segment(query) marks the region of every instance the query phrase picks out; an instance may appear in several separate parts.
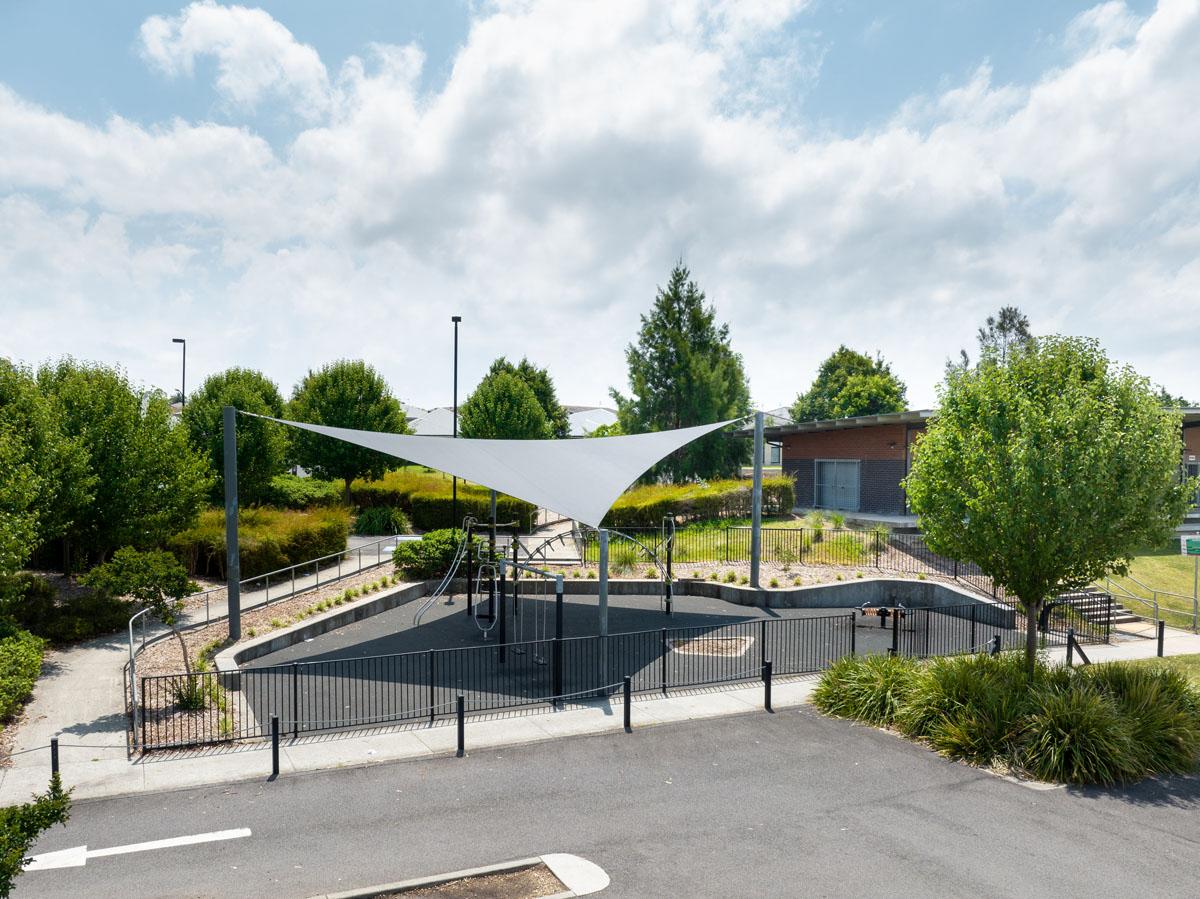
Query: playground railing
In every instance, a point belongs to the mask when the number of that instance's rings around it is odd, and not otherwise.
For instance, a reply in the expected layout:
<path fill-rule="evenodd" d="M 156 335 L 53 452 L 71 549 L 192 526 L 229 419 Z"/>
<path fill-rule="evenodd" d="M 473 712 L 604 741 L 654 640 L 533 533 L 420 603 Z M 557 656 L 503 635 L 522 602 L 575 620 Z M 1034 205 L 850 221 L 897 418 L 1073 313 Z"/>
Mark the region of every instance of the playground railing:
<path fill-rule="evenodd" d="M 948 607 L 903 609 L 839 611 L 811 617 L 761 619 L 714 626 L 676 627 L 593 636 L 569 637 L 245 668 L 239 671 L 149 676 L 139 678 L 136 743 L 148 750 L 269 737 L 271 716 L 278 716 L 282 733 L 289 736 L 434 720 L 454 715 L 457 696 L 463 695 L 465 711 L 476 713 L 576 702 L 613 695 L 628 675 L 634 692 L 653 693 L 759 679 L 765 662 L 771 660 L 774 677 L 823 671 L 840 658 L 866 650 L 922 657 L 975 652 L 999 642 L 999 648 L 1015 649 L 1025 645 L 1024 618 L 1006 606 L 977 603 Z M 1066 643 L 1069 634 L 1089 641 L 1069 630 L 1042 632 L 1041 645 Z M 878 623 L 884 638 L 859 632 Z"/>

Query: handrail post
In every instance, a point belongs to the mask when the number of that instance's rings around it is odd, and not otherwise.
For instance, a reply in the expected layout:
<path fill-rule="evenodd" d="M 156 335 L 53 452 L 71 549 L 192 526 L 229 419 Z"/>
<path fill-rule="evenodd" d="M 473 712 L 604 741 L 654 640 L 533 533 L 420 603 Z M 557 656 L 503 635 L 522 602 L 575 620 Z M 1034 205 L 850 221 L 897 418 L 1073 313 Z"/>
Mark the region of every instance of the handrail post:
<path fill-rule="evenodd" d="M 464 695 L 460 693 L 456 698 L 457 740 L 457 747 L 456 756 L 460 758 L 465 755 L 465 702 Z"/>
<path fill-rule="evenodd" d="M 1165 620 L 1159 620 L 1157 623 L 1157 657 L 1161 658 L 1164 657 L 1165 624 Z"/>
<path fill-rule="evenodd" d="M 767 712 L 773 712 L 772 700 L 773 661 L 769 659 L 764 661 L 762 674 L 764 683 L 764 707 Z"/>
<path fill-rule="evenodd" d="M 631 684 L 632 680 L 631 676 L 627 675 L 623 677 L 623 698 L 624 702 L 623 715 L 624 730 L 631 733 L 631 707 L 632 703 L 631 696 Z"/>
<path fill-rule="evenodd" d="M 299 726 L 299 696 L 298 675 L 299 663 L 292 663 L 292 737 L 294 741 L 298 738 Z"/>
<path fill-rule="evenodd" d="M 1066 663 L 1067 667 L 1073 667 L 1074 643 L 1074 627 L 1068 627 L 1067 632 Z"/>

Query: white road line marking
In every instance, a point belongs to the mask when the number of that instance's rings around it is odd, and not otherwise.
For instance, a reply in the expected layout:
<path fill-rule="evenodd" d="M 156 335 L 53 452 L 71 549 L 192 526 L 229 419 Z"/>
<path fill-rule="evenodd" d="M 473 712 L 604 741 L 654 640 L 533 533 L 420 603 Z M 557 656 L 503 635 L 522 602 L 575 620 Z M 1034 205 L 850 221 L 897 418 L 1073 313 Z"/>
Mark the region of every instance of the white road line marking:
<path fill-rule="evenodd" d="M 77 867 L 85 865 L 88 859 L 119 855 L 152 850 L 243 838 L 251 836 L 250 828 L 228 830 L 177 837 L 94 850 L 88 850 L 86 846 L 82 846 L 40 854 L 29 858 L 24 871 L 44 870 L 67 867 Z"/>

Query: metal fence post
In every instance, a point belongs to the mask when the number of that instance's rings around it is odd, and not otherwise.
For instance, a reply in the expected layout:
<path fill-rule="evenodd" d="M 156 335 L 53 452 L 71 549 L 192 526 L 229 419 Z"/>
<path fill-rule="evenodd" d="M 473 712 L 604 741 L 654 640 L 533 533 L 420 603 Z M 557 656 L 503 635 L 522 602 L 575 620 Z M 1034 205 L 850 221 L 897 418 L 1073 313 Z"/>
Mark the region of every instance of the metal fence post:
<path fill-rule="evenodd" d="M 457 740 L 457 747 L 456 756 L 462 758 L 465 754 L 465 700 L 463 694 L 458 694 L 456 698 Z"/>
<path fill-rule="evenodd" d="M 855 616 L 852 611 L 849 616 L 850 640 L 850 656 L 856 656 L 856 631 Z"/>
<path fill-rule="evenodd" d="M 52 737 L 50 741 L 51 763 L 52 776 L 57 776 L 60 770 L 59 759 L 59 742 L 57 737 Z"/>
<path fill-rule="evenodd" d="M 429 660 L 429 721 L 432 726 L 435 720 L 435 703 L 436 699 L 435 688 L 435 655 L 433 650 L 428 650 Z"/>
<path fill-rule="evenodd" d="M 976 645 L 977 615 L 977 606 L 973 604 L 971 604 L 971 611 L 970 650 L 974 653 Z"/>
<path fill-rule="evenodd" d="M 892 655 L 898 654 L 899 644 L 899 628 L 900 612 L 898 608 L 892 610 L 892 645 L 890 651 Z"/>
<path fill-rule="evenodd" d="M 298 663 L 292 663 L 292 737 L 294 741 L 298 737 L 299 727 L 299 714 Z"/>
<path fill-rule="evenodd" d="M 1001 647 L 1001 638 L 999 634 L 997 634 L 992 637 L 990 655 L 995 656 L 999 655 Z"/>
<path fill-rule="evenodd" d="M 272 773 L 271 778 L 274 779 L 279 776 L 279 720 L 278 715 L 272 714 L 270 723 L 271 731 Z"/>
<path fill-rule="evenodd" d="M 667 693 L 667 653 L 668 649 L 667 628 L 661 629 L 661 640 L 660 677 L 661 691 L 665 697 Z"/>
<path fill-rule="evenodd" d="M 1162 658 L 1164 654 L 1165 624 L 1165 620 L 1159 620 L 1157 623 L 1157 657 Z"/>
<path fill-rule="evenodd" d="M 1072 667 L 1073 663 L 1074 649 L 1075 640 L 1073 627 L 1068 627 L 1067 631 L 1066 650 L 1066 663 L 1067 667 Z"/>
<path fill-rule="evenodd" d="M 624 707 L 623 711 L 624 725 L 625 732 L 631 732 L 631 707 L 632 703 L 631 696 L 632 691 L 631 688 L 632 680 L 631 676 L 627 675 L 623 677 L 623 689 Z"/>
<path fill-rule="evenodd" d="M 147 747 L 146 740 L 146 714 L 144 706 L 145 702 L 146 678 L 143 676 L 140 690 L 142 706 L 141 711 L 141 748 L 144 753 Z"/>
<path fill-rule="evenodd" d="M 764 660 L 763 666 L 764 696 L 764 707 L 766 711 L 773 712 L 772 703 L 772 688 L 773 666 L 772 660 Z"/>

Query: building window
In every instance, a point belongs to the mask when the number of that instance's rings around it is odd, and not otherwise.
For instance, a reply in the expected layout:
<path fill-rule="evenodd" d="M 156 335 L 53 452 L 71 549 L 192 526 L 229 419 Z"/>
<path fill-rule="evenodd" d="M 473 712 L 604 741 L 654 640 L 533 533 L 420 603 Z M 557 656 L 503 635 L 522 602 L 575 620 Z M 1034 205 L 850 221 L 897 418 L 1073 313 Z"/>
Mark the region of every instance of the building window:
<path fill-rule="evenodd" d="M 858 511 L 860 500 L 860 462 L 856 460 L 815 460 L 815 507 L 848 511 Z"/>
<path fill-rule="evenodd" d="M 764 464 L 770 466 L 779 466 L 781 463 L 781 446 L 778 444 L 767 444 L 765 450 L 765 455 Z"/>

